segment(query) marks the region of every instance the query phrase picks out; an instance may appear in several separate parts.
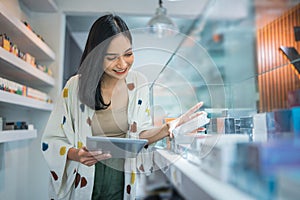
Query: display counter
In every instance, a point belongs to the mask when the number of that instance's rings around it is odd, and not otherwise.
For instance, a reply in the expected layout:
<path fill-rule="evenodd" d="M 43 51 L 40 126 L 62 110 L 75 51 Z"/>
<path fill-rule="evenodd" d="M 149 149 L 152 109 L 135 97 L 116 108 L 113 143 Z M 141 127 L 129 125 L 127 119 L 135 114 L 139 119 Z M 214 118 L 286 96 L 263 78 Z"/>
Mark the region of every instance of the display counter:
<path fill-rule="evenodd" d="M 210 199 L 227 200 L 238 199 L 249 200 L 254 198 L 236 188 L 228 183 L 222 182 L 216 179 L 202 171 L 199 167 L 191 163 L 187 160 L 183 158 L 179 155 L 167 150 L 157 149 L 154 153 L 154 161 L 157 166 L 163 171 L 172 184 L 185 199 Z"/>

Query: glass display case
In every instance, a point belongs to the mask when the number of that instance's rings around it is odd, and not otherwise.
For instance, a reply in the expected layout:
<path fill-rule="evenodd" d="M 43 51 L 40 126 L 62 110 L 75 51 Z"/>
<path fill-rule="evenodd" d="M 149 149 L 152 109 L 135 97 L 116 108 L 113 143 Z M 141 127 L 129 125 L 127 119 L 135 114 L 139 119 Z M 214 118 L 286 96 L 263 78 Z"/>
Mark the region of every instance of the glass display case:
<path fill-rule="evenodd" d="M 133 68 L 146 76 L 151 95 L 151 105 L 154 124 L 159 124 L 163 122 L 163 118 L 170 117 L 176 117 L 198 102 L 203 101 L 202 109 L 214 113 L 225 111 L 224 115 L 240 116 L 263 112 L 268 112 L 278 109 L 288 109 L 288 93 L 299 89 L 299 67 L 297 63 L 300 57 L 297 51 L 299 44 L 296 40 L 296 28 L 299 24 L 297 13 L 298 5 L 289 10 L 291 4 L 286 4 L 281 8 L 287 12 L 282 11 L 282 15 L 272 20 L 262 23 L 260 16 L 262 5 L 256 1 L 244 1 L 239 4 L 240 10 L 236 13 L 219 12 L 225 17 L 221 20 L 214 19 L 218 5 L 217 1 L 210 5 L 205 13 L 190 22 L 190 28 L 184 33 L 174 33 L 167 37 L 160 37 L 147 33 L 147 29 L 138 29 L 132 30 L 134 40 L 135 62 Z M 294 49 L 294 54 L 288 58 L 282 47 L 289 47 Z M 276 9 L 270 5 L 269 10 Z"/>
<path fill-rule="evenodd" d="M 189 188 L 180 182 L 187 179 L 191 181 L 190 187 L 197 185 L 209 193 L 211 198 L 224 198 L 206 188 L 205 183 L 198 180 L 193 180 L 193 176 L 200 176 L 181 171 L 182 165 L 196 164 L 203 171 L 224 183 L 230 183 L 251 196 L 244 196 L 233 189 L 232 198 L 248 198 L 271 199 L 278 195 L 284 198 L 287 192 L 279 186 L 284 182 L 276 182 L 277 172 L 264 173 L 263 168 L 290 167 L 285 161 L 276 163 L 263 156 L 265 151 L 271 159 L 280 148 L 284 148 L 289 152 L 299 152 L 299 145 L 296 141 L 298 131 L 299 117 L 300 81 L 299 77 L 300 47 L 297 37 L 297 28 L 300 24 L 299 19 L 300 4 L 295 5 L 291 8 L 289 3 L 282 6 L 282 14 L 268 21 L 261 18 L 262 6 L 258 1 L 243 1 L 238 12 L 234 13 L 217 13 L 225 16 L 222 21 L 214 19 L 215 10 L 219 3 L 212 4 L 205 13 L 191 23 L 191 28 L 185 33 L 176 33 L 166 38 L 161 38 L 151 35 L 146 41 L 152 42 L 138 41 L 133 46 L 137 49 L 135 54 L 137 59 L 134 68 L 146 76 L 150 90 L 152 115 L 155 126 L 161 125 L 167 120 L 178 117 L 198 102 L 203 100 L 204 104 L 200 110 L 206 111 L 210 120 L 205 132 L 199 132 L 188 139 L 183 137 L 173 139 L 170 146 L 166 140 L 161 141 L 156 144 L 158 148 L 171 149 L 175 154 L 168 154 L 163 151 L 158 151 L 157 162 L 160 168 L 164 170 L 178 190 L 188 198 L 194 199 L 193 193 L 188 193 Z M 281 155 L 280 160 L 284 157 L 298 166 L 300 164 L 294 156 Z M 178 164 L 176 154 L 190 162 Z M 218 185 L 220 191 L 229 185 Z M 247 187 L 249 183 L 258 187 Z M 189 166 L 192 172 L 195 166 Z M 290 141 L 289 145 L 285 144 L 286 140 Z M 136 31 L 134 37 L 140 34 Z M 162 162 L 163 157 L 168 161 Z M 270 143 L 276 147 L 271 148 Z M 271 6 L 271 10 L 276 8 Z M 201 178 L 206 175 L 201 174 Z M 174 163 L 173 167 L 169 166 Z"/>
<path fill-rule="evenodd" d="M 221 21 L 215 20 L 209 13 L 212 11 L 207 10 L 208 13 L 203 15 L 192 21 L 190 28 L 186 33 L 175 33 L 168 37 L 162 38 L 149 34 L 147 39 L 140 41 L 138 37 L 140 30 L 134 30 L 133 33 L 136 43 L 134 44 L 136 61 L 134 67 L 137 70 L 143 73 L 147 77 L 150 86 L 152 101 L 153 117 L 155 124 L 163 121 L 162 119 L 166 117 L 177 117 L 193 105 L 200 101 L 204 102 L 202 109 L 206 109 L 218 111 L 226 109 L 249 110 L 257 110 L 258 99 L 256 51 L 255 36 L 256 38 L 255 25 L 255 16 L 253 10 L 253 6 L 243 5 L 241 14 L 232 16 L 229 14 L 225 14 L 227 18 Z M 210 9 L 214 9 L 215 5 L 211 5 Z M 151 41 L 148 45 L 146 41 Z"/>

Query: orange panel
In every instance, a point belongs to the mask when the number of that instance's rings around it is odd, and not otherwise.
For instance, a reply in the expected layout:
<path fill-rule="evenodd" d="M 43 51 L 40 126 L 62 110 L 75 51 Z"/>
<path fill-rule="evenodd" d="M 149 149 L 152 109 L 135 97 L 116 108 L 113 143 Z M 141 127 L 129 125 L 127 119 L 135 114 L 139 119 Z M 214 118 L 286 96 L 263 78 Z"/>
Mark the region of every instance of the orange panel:
<path fill-rule="evenodd" d="M 294 26 L 300 26 L 300 4 L 285 13 L 280 17 L 258 30 L 257 31 L 257 51 L 258 67 L 257 72 L 259 73 L 258 80 L 258 87 L 260 100 L 259 105 L 259 111 L 261 112 L 270 111 L 279 108 L 286 108 L 286 99 L 288 91 L 298 89 L 300 88 L 300 75 L 297 75 L 291 64 L 286 65 L 289 62 L 282 52 L 278 49 L 281 45 L 286 46 L 294 46 L 300 53 L 300 42 L 295 42 L 294 30 Z"/>

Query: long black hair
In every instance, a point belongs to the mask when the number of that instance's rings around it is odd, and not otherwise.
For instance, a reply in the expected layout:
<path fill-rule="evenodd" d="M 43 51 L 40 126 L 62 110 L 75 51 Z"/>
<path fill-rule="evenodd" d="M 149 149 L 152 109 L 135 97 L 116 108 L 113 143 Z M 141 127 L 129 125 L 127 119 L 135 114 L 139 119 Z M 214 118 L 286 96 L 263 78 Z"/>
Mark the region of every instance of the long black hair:
<path fill-rule="evenodd" d="M 110 43 L 114 36 L 121 34 L 127 38 L 132 45 L 132 37 L 126 24 L 118 15 L 109 14 L 101 17 L 95 21 L 90 30 L 83 54 L 82 55 L 78 71 L 79 77 L 79 88 L 78 92 L 80 101 L 95 110 L 106 109 L 111 103 L 105 104 L 101 92 L 101 78 L 104 72 L 103 66 L 104 56 Z"/>

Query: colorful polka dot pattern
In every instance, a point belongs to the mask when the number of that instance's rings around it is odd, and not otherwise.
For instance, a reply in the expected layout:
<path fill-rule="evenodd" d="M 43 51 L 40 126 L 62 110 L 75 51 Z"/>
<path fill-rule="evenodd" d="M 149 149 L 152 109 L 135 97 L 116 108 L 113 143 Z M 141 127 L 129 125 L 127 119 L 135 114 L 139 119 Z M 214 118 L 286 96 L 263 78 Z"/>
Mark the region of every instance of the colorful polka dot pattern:
<path fill-rule="evenodd" d="M 130 91 L 134 90 L 135 86 L 134 83 L 128 83 L 127 86 Z"/>
<path fill-rule="evenodd" d="M 145 111 L 148 115 L 149 117 L 150 115 L 150 109 L 148 107 Z"/>
<path fill-rule="evenodd" d="M 77 143 L 78 148 L 82 148 L 83 144 L 81 141 L 78 141 L 78 145 Z"/>
<path fill-rule="evenodd" d="M 139 168 L 140 171 L 144 172 L 145 170 L 144 171 L 144 166 L 141 164 Z"/>
<path fill-rule="evenodd" d="M 81 186 L 81 188 L 86 186 L 87 185 L 87 181 L 85 177 L 82 177 L 81 180 L 80 188 Z"/>
<path fill-rule="evenodd" d="M 126 190 L 127 194 L 130 194 L 131 190 L 131 186 L 129 185 L 127 185 Z"/>
<path fill-rule="evenodd" d="M 85 177 L 81 177 L 76 168 L 75 168 L 73 172 L 73 173 L 75 176 L 75 187 L 76 189 L 79 185 L 80 187 L 81 188 L 86 187 L 88 183 L 87 179 Z M 61 146 L 58 153 L 59 153 L 60 156 L 62 156 L 66 155 L 67 151 L 67 147 L 65 146 Z M 42 150 L 43 151 L 47 151 L 49 148 L 49 144 L 45 142 L 43 142 L 41 146 Z M 59 178 L 56 172 L 54 171 L 50 171 L 52 177 L 54 181 L 57 181 Z M 68 96 L 68 88 L 64 88 L 63 91 L 63 98 L 67 98 Z M 64 115 L 62 118 L 61 128 L 65 124 L 67 119 L 66 118 Z M 78 141 L 77 143 L 77 147 L 82 149 L 83 145 L 82 141 Z M 81 112 L 85 112 L 85 106 L 84 104 L 80 104 L 80 108 Z M 92 122 L 90 118 L 87 118 L 87 123 L 90 127 Z M 134 88 L 134 85 L 131 85 L 132 88 Z M 129 188 L 129 194 L 130 192 L 131 188 L 130 190 Z"/>
<path fill-rule="evenodd" d="M 58 179 L 58 176 L 54 171 L 50 171 L 52 176 L 55 181 L 59 180 Z"/>
<path fill-rule="evenodd" d="M 63 128 L 63 124 L 64 125 L 66 121 L 66 118 L 67 117 L 63 116 L 61 127 L 62 128 Z"/>
<path fill-rule="evenodd" d="M 138 101 L 138 105 L 142 105 L 142 100 L 140 98 Z"/>
<path fill-rule="evenodd" d="M 130 182 L 132 186 L 135 182 L 136 176 L 135 172 L 132 171 L 131 176 L 131 182 Z"/>
<path fill-rule="evenodd" d="M 152 173 L 154 169 L 153 166 L 151 166 L 150 171 Z"/>
<path fill-rule="evenodd" d="M 90 117 L 88 117 L 86 122 L 87 122 L 88 125 L 91 126 L 92 120 L 91 121 Z"/>
<path fill-rule="evenodd" d="M 46 151 L 48 149 L 49 145 L 47 143 L 43 142 L 42 145 L 42 151 Z"/>
<path fill-rule="evenodd" d="M 77 188 L 80 184 L 80 188 L 85 187 L 87 184 L 87 179 L 79 174 L 76 169 L 74 169 L 73 174 L 77 174 L 75 176 L 75 188 Z M 132 170 L 130 182 L 131 183 L 126 186 L 126 191 L 129 195 L 131 192 L 131 185 L 135 184 L 136 176 L 135 172 L 133 171 Z M 137 124 L 138 123 L 134 122 L 130 125 L 130 131 L 133 132 L 137 132 Z M 59 154 L 62 156 L 66 154 L 66 146 L 62 146 L 59 151 Z M 135 89 L 135 85 L 134 83 L 130 83 L 126 85 L 130 91 L 131 91 Z M 42 146 L 42 150 L 45 151 L 49 148 L 49 145 L 43 141 Z M 56 181 L 57 181 L 59 177 L 58 176 L 54 171 L 51 171 L 52 178 Z M 63 98 L 67 98 L 68 96 L 68 88 L 64 88 L 63 93 Z M 84 104 L 80 104 L 80 108 L 81 112 L 85 112 L 85 106 Z M 92 122 L 92 121 L 90 117 L 88 117 L 86 121 L 86 122 L 90 127 Z M 83 144 L 80 140 L 77 144 L 78 148 L 82 148 Z M 137 105 L 142 105 L 143 103 L 142 99 L 138 99 Z M 60 125 L 64 125 L 66 122 L 66 118 L 67 117 L 63 116 L 62 124 Z M 143 171 L 144 173 L 144 167 L 142 164 L 139 166 L 139 170 Z M 148 108 L 144 111 L 149 115 L 150 115 L 150 109 Z M 147 146 L 146 144 L 144 148 L 148 148 L 148 144 Z"/>
<path fill-rule="evenodd" d="M 85 110 L 85 105 L 84 104 L 80 104 L 81 113 L 82 112 L 86 111 Z"/>
<path fill-rule="evenodd" d="M 60 148 L 60 154 L 61 156 L 65 155 L 66 151 L 66 147 L 64 146 Z"/>
<path fill-rule="evenodd" d="M 81 177 L 79 173 L 76 173 L 75 180 L 75 188 L 77 188 L 79 184 Z"/>
<path fill-rule="evenodd" d="M 65 124 L 66 120 L 66 117 L 64 115 L 63 118 L 62 124 Z"/>
<path fill-rule="evenodd" d="M 68 88 L 64 88 L 63 93 L 63 98 L 67 98 L 68 96 Z"/>
<path fill-rule="evenodd" d="M 84 177 L 80 177 L 82 176 L 78 173 L 76 173 L 75 180 L 75 188 L 77 188 L 80 182 L 80 188 L 82 188 L 86 186 L 87 184 L 87 179 Z"/>
<path fill-rule="evenodd" d="M 134 133 L 137 132 L 137 123 L 135 122 L 134 121 L 132 125 L 131 123 L 130 130 L 130 131 Z"/>

